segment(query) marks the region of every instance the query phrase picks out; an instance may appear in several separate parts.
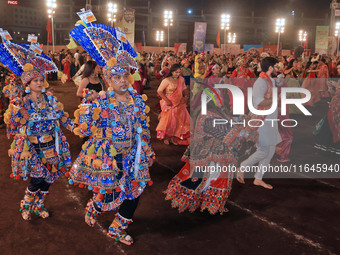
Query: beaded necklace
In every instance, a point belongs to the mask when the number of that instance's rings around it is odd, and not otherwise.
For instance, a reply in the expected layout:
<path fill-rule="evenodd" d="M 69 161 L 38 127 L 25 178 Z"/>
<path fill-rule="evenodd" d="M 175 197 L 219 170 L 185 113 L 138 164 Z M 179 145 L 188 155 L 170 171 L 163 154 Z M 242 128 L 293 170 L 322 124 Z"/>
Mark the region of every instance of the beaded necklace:
<path fill-rule="evenodd" d="M 118 105 L 119 114 L 120 114 L 118 122 L 119 121 L 123 126 L 127 126 L 125 125 L 129 124 L 130 127 L 130 123 L 128 123 L 127 122 L 128 118 L 126 118 L 126 104 L 129 100 L 130 99 L 130 95 L 131 94 L 127 93 L 126 98 L 126 102 L 120 102 L 117 98 L 116 96 L 115 98 L 118 103 L 117 105 Z"/>
<path fill-rule="evenodd" d="M 29 97 L 30 103 L 33 108 L 35 112 L 36 113 L 40 116 L 44 115 L 43 114 L 46 110 L 46 104 L 44 95 L 42 93 L 42 99 L 36 98 L 36 101 L 34 101 L 31 95 Z"/>

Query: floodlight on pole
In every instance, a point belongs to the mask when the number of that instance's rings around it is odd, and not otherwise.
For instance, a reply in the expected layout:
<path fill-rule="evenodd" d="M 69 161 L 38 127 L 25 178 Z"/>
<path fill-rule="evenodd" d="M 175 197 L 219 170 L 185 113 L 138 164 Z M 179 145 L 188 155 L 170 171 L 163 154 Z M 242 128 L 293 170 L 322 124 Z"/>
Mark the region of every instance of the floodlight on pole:
<path fill-rule="evenodd" d="M 157 40 L 160 48 L 161 41 L 162 43 L 164 40 L 164 31 L 162 30 L 157 30 L 156 33 L 156 42 Z"/>
<path fill-rule="evenodd" d="M 57 5 L 56 0 L 46 0 L 46 4 L 47 8 L 48 18 L 52 19 L 51 20 L 52 31 L 52 35 L 53 55 L 55 51 L 55 47 L 54 32 L 54 22 L 55 10 L 57 7 Z"/>
<path fill-rule="evenodd" d="M 278 18 L 276 21 L 276 25 L 275 32 L 278 33 L 278 38 L 277 53 L 277 57 L 279 54 L 280 38 L 281 33 L 285 32 L 284 31 L 285 25 L 285 19 L 283 18 Z"/>
<path fill-rule="evenodd" d="M 233 44 L 236 42 L 236 33 L 233 33 L 229 32 L 228 35 L 228 43 Z"/>
<path fill-rule="evenodd" d="M 225 45 L 226 42 L 226 31 L 229 30 L 230 30 L 230 24 L 231 16 L 228 14 L 222 14 L 221 17 L 221 28 L 223 31 L 223 39 Z"/>
<path fill-rule="evenodd" d="M 107 17 L 108 15 L 108 21 L 111 22 L 111 26 L 113 27 L 114 26 L 114 22 L 116 22 L 116 18 L 117 12 L 118 11 L 117 4 L 110 2 L 108 4 L 108 12 Z"/>
<path fill-rule="evenodd" d="M 171 25 L 172 27 L 173 23 L 173 12 L 170 10 L 165 10 L 164 13 L 164 26 L 167 27 L 168 31 L 168 49 L 170 45 L 170 38 L 169 29 Z"/>

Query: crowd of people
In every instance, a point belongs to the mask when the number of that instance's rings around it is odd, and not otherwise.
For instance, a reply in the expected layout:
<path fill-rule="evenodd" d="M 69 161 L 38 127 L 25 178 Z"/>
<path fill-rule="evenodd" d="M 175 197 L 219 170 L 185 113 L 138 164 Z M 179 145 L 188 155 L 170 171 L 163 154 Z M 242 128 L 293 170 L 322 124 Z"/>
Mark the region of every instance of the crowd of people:
<path fill-rule="evenodd" d="M 311 56 L 273 56 L 267 53 L 249 52 L 236 55 L 205 52 L 176 53 L 169 51 L 158 54 L 143 52 L 137 54 L 130 44 L 119 40 L 104 24 L 99 30 L 95 25 L 91 33 L 84 33 L 85 27 L 81 25 L 72 30 L 71 35 L 84 48 L 73 53 L 68 50 L 46 56 L 41 53 L 38 58 L 27 49 L 5 40 L 8 47 L 0 48 L 1 60 L 1 125 L 6 124 L 8 137 L 14 139 L 8 154 L 12 159 L 12 178 L 31 178 L 20 205 L 20 212 L 24 220 L 31 220 L 32 211 L 44 219 L 49 216 L 44 204 L 50 185 L 64 173 L 69 179 L 69 183 L 88 187 L 93 193 L 85 208 L 85 222 L 90 226 L 94 226 L 97 217 L 104 212 L 118 210 L 108 230 L 107 235 L 130 246 L 134 240 L 125 231 L 131 222 L 141 194 L 147 186 L 152 184 L 149 170 L 156 158 L 150 140 L 148 112 L 151 108 L 144 103 L 148 97 L 142 93 L 149 88 L 159 96 L 159 102 L 156 107 L 158 113 L 157 138 L 167 144 L 188 146 L 182 159 L 186 164 L 170 182 L 166 191 L 166 199 L 181 211 L 208 210 L 211 214 L 227 212 L 226 205 L 232 187 L 233 173 L 198 173 L 193 170 L 193 165 L 226 165 L 245 166 L 260 165 L 252 183 L 271 190 L 273 186 L 263 181 L 264 167 L 268 166 L 276 153 L 280 163 L 290 162 L 290 151 L 294 135 L 291 127 L 284 127 L 268 122 L 257 128 L 233 126 L 226 122 L 215 129 L 213 118 L 231 119 L 238 121 L 288 118 L 289 114 L 299 114 L 299 110 L 290 105 L 286 115 L 282 116 L 277 109 L 267 117 L 250 114 L 246 104 L 244 116 L 234 116 L 232 112 L 234 103 L 231 94 L 217 89 L 213 86 L 222 82 L 235 85 L 247 96 L 248 88 L 252 88 L 254 107 L 258 110 L 268 110 L 273 102 L 272 92 L 275 87 L 302 87 L 311 92 L 311 98 L 305 105 L 312 107 L 323 100 L 330 103 L 329 110 L 315 129 L 316 140 L 315 149 L 339 157 L 340 153 L 340 80 L 340 58 L 315 54 Z M 79 98 L 80 104 L 74 115 L 75 119 L 71 120 L 60 102 L 47 89 L 46 80 L 58 80 L 65 82 L 73 81 L 77 88 L 75 96 Z M 71 162 L 69 147 L 60 125 L 84 139 L 82 148 L 75 162 Z M 209 93 L 208 115 L 200 115 L 200 101 L 202 93 Z M 245 182 L 243 173 L 239 167 L 236 176 L 240 184 Z M 149 83 L 154 79 L 158 80 L 159 87 L 153 89 Z M 250 155 L 245 153 L 255 144 L 257 149 Z M 304 96 L 294 92 L 290 98 L 299 98 Z M 239 163 L 239 158 L 246 154 L 248 158 Z M 80 40 L 86 36 L 92 40 Z M 18 53 L 23 51 L 25 58 Z"/>

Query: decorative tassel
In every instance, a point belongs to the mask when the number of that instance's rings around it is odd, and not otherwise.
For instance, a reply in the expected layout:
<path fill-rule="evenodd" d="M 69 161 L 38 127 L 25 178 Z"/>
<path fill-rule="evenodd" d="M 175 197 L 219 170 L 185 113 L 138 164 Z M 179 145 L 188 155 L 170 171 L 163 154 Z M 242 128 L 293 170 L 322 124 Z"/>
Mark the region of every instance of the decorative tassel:
<path fill-rule="evenodd" d="M 10 146 L 10 148 L 14 150 L 16 146 L 16 143 L 14 139 Z"/>
<path fill-rule="evenodd" d="M 98 149 L 96 154 L 98 157 L 102 157 L 103 153 L 103 151 L 101 147 L 98 148 L 100 149 Z"/>
<path fill-rule="evenodd" d="M 88 155 L 93 155 L 95 151 L 95 145 L 93 144 L 94 145 L 90 145 L 92 146 L 88 149 L 87 154 Z"/>
<path fill-rule="evenodd" d="M 23 149 L 23 151 L 29 151 L 29 146 L 27 142 L 28 141 L 25 141 Z"/>
<path fill-rule="evenodd" d="M 117 152 L 113 145 L 111 145 L 110 148 L 110 153 L 112 157 L 116 156 L 117 154 Z"/>
<path fill-rule="evenodd" d="M 88 145 L 88 142 L 84 143 L 82 146 L 82 150 L 84 150 L 85 151 Z"/>

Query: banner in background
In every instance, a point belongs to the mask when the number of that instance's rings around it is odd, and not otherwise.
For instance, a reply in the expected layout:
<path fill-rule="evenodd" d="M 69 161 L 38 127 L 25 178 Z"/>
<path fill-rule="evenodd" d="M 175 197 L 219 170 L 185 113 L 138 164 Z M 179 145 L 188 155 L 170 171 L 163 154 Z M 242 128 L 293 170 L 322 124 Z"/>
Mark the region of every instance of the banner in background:
<path fill-rule="evenodd" d="M 315 50 L 317 52 L 323 50 L 327 51 L 328 49 L 328 42 L 329 30 L 329 26 L 317 26 L 316 29 Z"/>
<path fill-rule="evenodd" d="M 179 52 L 186 52 L 187 50 L 187 43 L 175 43 L 174 46 L 175 50 L 175 54 L 177 54 Z"/>
<path fill-rule="evenodd" d="M 125 35 L 126 35 L 127 39 L 132 46 L 134 45 L 135 31 L 135 10 L 130 8 L 124 8 L 124 9 L 118 12 L 117 15 L 117 22 L 115 22 L 115 28 L 120 28 Z"/>
<path fill-rule="evenodd" d="M 208 52 L 209 51 L 211 53 L 215 52 L 214 51 L 214 44 L 205 44 L 204 47 L 204 52 Z"/>
<path fill-rule="evenodd" d="M 221 44 L 221 53 L 223 54 L 227 54 L 229 53 L 233 55 L 237 55 L 240 54 L 241 50 L 240 49 L 240 44 Z"/>
<path fill-rule="evenodd" d="M 194 36 L 193 45 L 193 51 L 196 51 L 201 52 L 204 50 L 204 46 L 206 37 L 207 23 L 203 22 L 195 22 Z"/>
<path fill-rule="evenodd" d="M 263 52 L 271 54 L 276 54 L 277 52 L 277 47 L 279 46 L 275 45 L 264 45 L 263 48 Z"/>
<path fill-rule="evenodd" d="M 263 49 L 263 45 L 244 45 L 243 48 L 244 48 L 244 52 L 245 52 L 249 50 L 254 48 L 259 50 L 260 51 L 264 50 Z"/>

